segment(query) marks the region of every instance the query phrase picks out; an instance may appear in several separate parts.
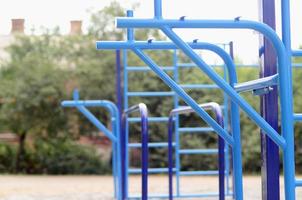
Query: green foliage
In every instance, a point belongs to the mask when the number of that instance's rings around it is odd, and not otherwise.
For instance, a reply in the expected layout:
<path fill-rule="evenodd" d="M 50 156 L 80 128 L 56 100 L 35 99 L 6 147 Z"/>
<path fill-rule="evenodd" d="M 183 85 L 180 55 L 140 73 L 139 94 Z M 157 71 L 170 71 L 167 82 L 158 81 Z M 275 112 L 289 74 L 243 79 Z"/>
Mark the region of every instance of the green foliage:
<path fill-rule="evenodd" d="M 32 174 L 105 174 L 110 172 L 110 168 L 108 164 L 109 163 L 105 164 L 101 161 L 99 156 L 94 148 L 87 146 L 82 146 L 70 141 L 58 140 L 49 140 L 45 141 L 41 140 L 36 140 L 33 148 L 28 148 L 26 163 L 26 172 Z"/>
<path fill-rule="evenodd" d="M 15 160 L 11 158 L 17 157 L 16 156 L 17 152 L 17 150 L 16 146 L 13 146 L 8 144 L 0 143 L 0 173 L 10 173 L 14 172 Z"/>

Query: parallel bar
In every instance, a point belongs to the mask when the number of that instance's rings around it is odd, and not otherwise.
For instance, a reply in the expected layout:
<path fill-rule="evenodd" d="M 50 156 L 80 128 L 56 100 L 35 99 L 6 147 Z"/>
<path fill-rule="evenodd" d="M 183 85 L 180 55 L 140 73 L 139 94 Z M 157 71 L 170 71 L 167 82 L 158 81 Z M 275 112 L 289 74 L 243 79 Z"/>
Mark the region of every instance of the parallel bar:
<path fill-rule="evenodd" d="M 156 143 L 150 143 L 149 141 L 148 146 L 148 148 L 152 148 L 163 147 L 168 147 L 168 143 L 166 142 L 158 143 L 160 142 Z M 141 148 L 142 146 L 142 144 L 140 143 L 129 143 L 128 146 L 130 148 Z M 174 146 L 175 146 L 175 143 L 171 144 Z"/>
<path fill-rule="evenodd" d="M 176 94 L 173 92 L 128 92 L 127 95 L 130 96 L 144 96 L 149 97 L 164 96 L 173 96 Z"/>
<path fill-rule="evenodd" d="M 217 175 L 219 174 L 218 170 L 210 170 L 206 171 L 181 171 L 178 173 L 182 176 L 188 176 L 201 175 L 199 176 L 205 175 L 203 176 L 207 175 L 205 176 Z"/>
<path fill-rule="evenodd" d="M 210 132 L 214 131 L 214 129 L 210 127 L 184 127 L 177 129 L 180 130 L 178 131 L 183 133 L 194 132 Z"/>
<path fill-rule="evenodd" d="M 235 85 L 235 90 L 240 93 L 241 92 L 251 91 L 259 89 L 261 89 L 269 87 L 276 86 L 278 83 L 278 74 L 262 78 L 256 80 L 248 81 L 243 83 L 239 83 Z"/>
<path fill-rule="evenodd" d="M 168 117 L 148 117 L 148 122 L 166 122 L 170 119 Z M 128 120 L 128 122 L 134 122 L 132 123 L 136 122 L 140 122 L 140 118 L 134 117 L 129 117 Z"/>
<path fill-rule="evenodd" d="M 218 149 L 180 149 L 179 152 L 181 154 L 218 154 Z"/>

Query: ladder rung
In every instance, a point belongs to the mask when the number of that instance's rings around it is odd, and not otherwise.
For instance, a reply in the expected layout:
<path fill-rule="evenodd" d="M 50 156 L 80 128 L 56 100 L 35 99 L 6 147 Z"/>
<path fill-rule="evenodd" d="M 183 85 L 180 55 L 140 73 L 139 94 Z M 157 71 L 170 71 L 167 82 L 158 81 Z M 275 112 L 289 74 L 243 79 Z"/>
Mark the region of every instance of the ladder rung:
<path fill-rule="evenodd" d="M 196 67 L 196 64 L 192 63 L 177 63 L 177 66 L 180 67 Z"/>
<path fill-rule="evenodd" d="M 292 67 L 298 68 L 301 68 L 302 67 L 302 63 L 294 63 L 293 62 Z"/>
<path fill-rule="evenodd" d="M 217 154 L 218 152 L 218 150 L 216 149 L 182 149 L 178 151 L 180 155 L 181 154 Z"/>
<path fill-rule="evenodd" d="M 148 168 L 148 173 L 166 173 L 168 172 L 168 168 Z M 130 174 L 138 174 L 142 173 L 142 170 L 137 168 L 131 168 L 133 169 L 129 169 L 128 172 Z M 176 168 L 173 168 L 174 173 L 176 170 Z"/>
<path fill-rule="evenodd" d="M 216 85 L 212 84 L 184 84 L 179 86 L 183 87 L 181 88 L 188 89 L 211 89 L 220 88 Z"/>
<path fill-rule="evenodd" d="M 150 96 L 148 97 L 153 96 L 173 96 L 176 94 L 173 92 L 128 92 L 127 95 L 130 96 Z"/>
<path fill-rule="evenodd" d="M 295 113 L 294 116 L 294 120 L 297 121 L 302 121 L 302 114 L 300 113 Z"/>
<path fill-rule="evenodd" d="M 302 187 L 302 179 L 296 179 L 295 183 L 296 187 Z"/>
<path fill-rule="evenodd" d="M 127 71 L 151 71 L 150 67 L 142 66 L 129 66 L 125 69 L 127 69 Z M 160 67 L 161 69 L 166 71 L 170 71 L 174 70 L 174 67 L 172 66 L 163 66 L 165 67 Z"/>
<path fill-rule="evenodd" d="M 180 170 L 179 175 L 186 176 L 202 175 L 217 175 L 220 173 L 216 170 L 209 170 L 207 171 L 181 171 Z"/>
<path fill-rule="evenodd" d="M 166 122 L 170 119 L 168 117 L 148 117 L 148 122 Z M 141 122 L 141 118 L 135 117 L 130 117 L 132 118 L 128 118 L 128 122 Z"/>
<path fill-rule="evenodd" d="M 210 132 L 214 131 L 213 128 L 209 127 L 181 127 L 183 128 L 179 128 L 178 131 L 181 132 L 186 132 L 184 133 L 193 132 Z"/>
<path fill-rule="evenodd" d="M 168 143 L 164 142 L 160 143 L 148 143 L 148 147 L 150 148 L 153 147 L 151 148 L 160 147 L 168 147 Z M 128 144 L 128 147 L 131 148 L 141 148 L 142 146 L 142 144 L 140 143 L 132 143 Z M 172 143 L 173 146 L 175 146 L 175 143 Z"/>

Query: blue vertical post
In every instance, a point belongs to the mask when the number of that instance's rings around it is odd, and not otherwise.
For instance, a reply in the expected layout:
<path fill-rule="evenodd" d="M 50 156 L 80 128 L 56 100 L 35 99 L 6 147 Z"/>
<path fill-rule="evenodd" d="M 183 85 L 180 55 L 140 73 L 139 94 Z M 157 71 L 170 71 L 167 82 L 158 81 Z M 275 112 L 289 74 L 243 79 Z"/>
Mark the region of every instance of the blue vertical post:
<path fill-rule="evenodd" d="M 279 176 L 280 172 L 279 165 L 280 162 L 279 157 L 279 148 L 270 138 L 263 134 L 263 130 L 261 130 L 261 144 L 262 164 L 261 168 L 262 176 L 262 200 L 280 200 L 280 189 Z M 261 113 L 265 120 L 276 130 L 278 130 L 278 95 L 277 86 L 274 86 L 271 92 L 261 97 Z M 260 77 L 265 77 L 273 75 L 277 73 L 277 64 L 275 52 L 269 41 L 265 38 L 261 38 L 260 45 L 264 50 L 261 58 L 262 64 L 261 63 Z M 275 0 L 260 0 L 260 15 L 261 21 L 266 24 L 275 29 Z"/>
<path fill-rule="evenodd" d="M 120 50 L 116 50 L 116 92 L 117 104 L 116 104 L 119 111 L 121 117 L 122 111 L 122 92 L 121 77 L 122 73 L 121 60 L 121 55 Z"/>
<path fill-rule="evenodd" d="M 175 164 L 176 172 L 175 170 L 176 178 L 176 196 L 179 196 L 180 194 L 180 175 L 179 175 L 181 170 L 179 152 L 180 146 L 180 137 L 178 129 L 179 127 L 179 117 L 177 114 L 175 117 L 175 158 Z M 174 78 L 175 82 L 179 82 L 179 76 L 178 59 L 177 54 L 178 50 L 176 49 L 173 54 L 174 75 Z M 178 95 L 175 95 L 174 98 L 174 108 L 180 107 L 179 106 L 179 99 Z"/>
<path fill-rule="evenodd" d="M 121 66 L 121 61 L 120 57 L 121 55 L 120 50 L 116 50 L 116 74 L 115 72 L 116 80 L 116 104 L 118 109 L 119 115 L 120 116 L 122 116 L 122 92 L 121 77 L 122 73 Z M 121 158 L 124 159 L 124 147 L 123 149 L 124 139 L 122 134 L 120 138 L 121 150 Z M 122 193 L 124 196 L 124 165 L 124 161 L 122 161 L 122 180 L 119 181 L 122 181 L 122 185 L 123 189 L 122 188 Z M 122 125 L 120 122 L 120 129 L 123 134 L 124 130 L 122 129 Z M 120 121 L 121 123 L 121 118 Z"/>

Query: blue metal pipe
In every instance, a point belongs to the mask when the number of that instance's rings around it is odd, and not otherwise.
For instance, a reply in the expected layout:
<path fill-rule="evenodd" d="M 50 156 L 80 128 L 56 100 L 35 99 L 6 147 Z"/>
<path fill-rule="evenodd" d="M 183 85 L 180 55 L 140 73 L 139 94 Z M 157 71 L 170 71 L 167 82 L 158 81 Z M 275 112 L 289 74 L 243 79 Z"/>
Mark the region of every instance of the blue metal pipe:
<path fill-rule="evenodd" d="M 146 105 L 142 103 L 135 105 L 125 110 L 122 118 L 124 123 L 123 123 L 124 125 L 128 114 L 139 111 L 141 116 L 141 134 L 142 151 L 141 155 L 142 165 L 141 169 L 142 173 L 142 192 L 141 199 L 143 200 L 147 200 L 148 198 L 148 111 Z"/>
<path fill-rule="evenodd" d="M 120 116 L 119 111 L 115 104 L 109 101 L 105 100 L 93 100 L 83 101 L 79 100 L 79 94 L 77 90 L 76 91 L 75 89 L 73 94 L 74 100 L 72 101 L 64 101 L 60 104 L 64 107 L 74 107 L 78 108 L 81 112 L 84 111 L 88 116 L 92 115 L 93 117 L 91 119 L 97 118 L 84 107 L 104 107 L 109 111 L 113 125 L 113 132 L 112 130 L 114 140 L 112 140 L 113 142 L 113 161 L 112 159 L 113 165 L 113 171 L 115 196 L 118 200 L 122 200 L 122 187 L 123 189 L 122 180 L 122 175 L 121 156 L 120 133 L 121 132 L 120 128 Z M 87 111 L 89 112 L 87 113 L 85 112 Z M 97 126 L 98 128 L 101 126 Z M 110 138 L 110 134 L 108 137 Z"/>
<path fill-rule="evenodd" d="M 224 50 L 217 46 L 212 44 L 204 43 L 193 43 L 190 45 L 197 45 L 195 46 L 199 48 L 203 49 L 202 48 L 213 51 L 219 55 L 224 61 L 227 67 L 228 71 L 229 79 L 231 86 L 235 86 L 234 85 L 237 81 L 235 67 L 233 62 L 232 59 Z M 231 107 L 231 119 L 233 134 L 234 132 L 236 136 L 240 134 L 240 127 L 239 123 L 240 123 L 238 106 L 232 102 Z M 237 176 L 237 181 L 239 185 L 241 184 L 242 186 L 242 181 L 239 180 L 241 176 Z M 102 42 L 98 43 L 100 44 L 99 48 L 102 48 Z M 165 43 L 165 45 L 171 45 L 171 43 Z M 232 153 L 235 154 L 236 150 L 233 150 Z M 163 44 L 161 48 L 165 48 Z M 240 153 L 241 151 L 239 147 L 239 155 Z M 237 164 L 241 163 L 241 161 L 237 162 Z M 175 46 L 176 45 L 172 44 L 173 46 L 169 46 L 171 47 Z M 235 157 L 236 156 L 234 154 L 233 157 Z M 177 190 L 177 194 L 179 193 Z M 241 159 L 240 157 L 239 160 Z"/>
<path fill-rule="evenodd" d="M 226 84 L 222 84 L 221 82 L 226 82 L 213 72 L 208 69 L 206 70 L 211 73 L 211 76 L 214 76 L 220 83 L 216 82 L 224 91 L 227 87 L 228 92 L 225 92 L 229 95 L 235 96 L 231 99 L 235 98 L 237 104 L 243 108 L 248 114 L 260 127 L 266 131 L 266 132 L 274 141 L 276 143 L 283 148 L 285 147 L 285 142 L 283 138 L 262 119 L 258 113 L 254 111 L 254 109 L 242 100 L 242 98 L 238 95 Z M 97 49 L 109 49 L 128 48 L 137 48 L 135 47 L 150 49 L 172 49 L 177 47 L 173 44 L 165 42 L 153 42 L 149 44 L 146 44 L 146 42 L 138 43 L 140 42 L 135 42 L 131 43 L 127 42 L 105 42 L 97 42 Z M 207 49 L 212 50 L 215 45 L 204 43 L 189 43 L 192 48 L 201 49 Z M 232 78 L 236 77 L 236 73 L 228 68 L 229 77 Z M 233 64 L 232 60 L 227 62 Z M 198 62 L 200 65 L 200 60 L 198 57 Z M 238 81 L 230 81 L 235 83 Z M 203 66 L 207 64 L 202 63 Z M 149 45 L 149 48 L 147 46 Z"/>
<path fill-rule="evenodd" d="M 301 57 L 302 55 L 302 50 L 293 50 L 292 52 L 292 56 L 297 57 Z"/>
<path fill-rule="evenodd" d="M 113 135 L 113 133 L 104 126 L 91 112 L 82 105 L 82 103 L 78 103 L 77 101 L 63 101 L 62 104 L 63 107 L 76 107 L 85 117 L 101 131 L 113 142 L 116 142 L 117 138 Z"/>
<path fill-rule="evenodd" d="M 133 48 L 133 52 L 153 70 L 166 84 L 170 87 L 189 105 L 195 110 L 200 117 L 206 121 L 209 125 L 213 127 L 218 134 L 225 139 L 226 142 L 232 146 L 233 146 L 234 142 L 232 137 L 222 128 L 218 125 L 216 121 L 212 119 L 210 115 L 206 113 L 203 109 L 199 107 L 197 103 L 174 81 L 165 73 L 159 67 L 156 63 L 139 49 Z"/>
<path fill-rule="evenodd" d="M 284 83 L 285 87 L 283 90 L 287 90 L 283 92 L 281 87 L 281 98 L 285 98 L 287 100 L 287 104 L 285 105 L 286 109 L 286 113 L 282 113 L 282 118 L 287 118 L 287 124 L 284 120 L 282 123 L 282 130 L 283 136 L 287 142 L 287 146 L 284 152 L 284 160 L 283 158 L 284 171 L 285 198 L 288 200 L 295 200 L 295 162 L 294 145 L 293 118 L 293 113 L 292 82 L 292 78 L 291 55 L 292 51 L 291 46 L 291 30 L 290 23 L 291 25 L 290 16 L 290 0 L 282 0 L 281 3 L 282 28 L 282 40 L 284 44 L 286 51 L 286 57 L 288 66 L 284 76 L 286 76 L 288 84 Z M 279 71 L 280 75 L 283 75 L 281 71 Z M 281 108 L 283 107 L 281 101 Z"/>

